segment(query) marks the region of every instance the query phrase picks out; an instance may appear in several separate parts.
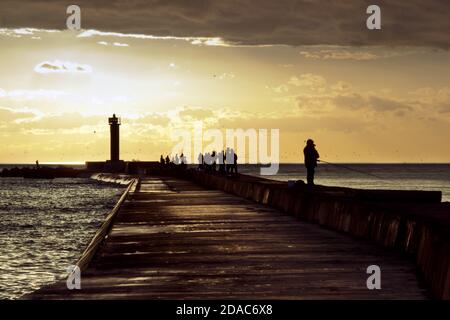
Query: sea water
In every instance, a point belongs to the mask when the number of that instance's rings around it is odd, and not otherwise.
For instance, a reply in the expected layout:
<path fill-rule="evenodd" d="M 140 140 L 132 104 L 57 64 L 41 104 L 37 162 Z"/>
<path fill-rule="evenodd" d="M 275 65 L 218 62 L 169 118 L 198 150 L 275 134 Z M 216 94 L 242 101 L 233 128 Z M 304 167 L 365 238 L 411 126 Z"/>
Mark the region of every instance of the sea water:
<path fill-rule="evenodd" d="M 328 164 L 319 164 L 316 170 L 315 183 L 323 185 L 370 189 L 423 190 L 442 191 L 442 201 L 450 201 L 450 164 L 338 164 L 334 165 Z M 306 170 L 303 164 L 280 164 L 279 169 L 276 175 L 268 176 L 263 176 L 265 178 L 283 181 L 294 180 L 301 180 L 306 181 Z M 259 165 L 241 165 L 239 172 L 253 175 L 260 176 Z"/>
<path fill-rule="evenodd" d="M 102 183 L 89 179 L 70 179 L 60 178 L 49 180 L 14 178 L 0 178 L 0 299 L 15 299 L 26 293 L 31 292 L 66 275 L 67 267 L 75 263 L 103 221 L 106 215 L 115 204 L 124 190 L 123 187 Z"/>

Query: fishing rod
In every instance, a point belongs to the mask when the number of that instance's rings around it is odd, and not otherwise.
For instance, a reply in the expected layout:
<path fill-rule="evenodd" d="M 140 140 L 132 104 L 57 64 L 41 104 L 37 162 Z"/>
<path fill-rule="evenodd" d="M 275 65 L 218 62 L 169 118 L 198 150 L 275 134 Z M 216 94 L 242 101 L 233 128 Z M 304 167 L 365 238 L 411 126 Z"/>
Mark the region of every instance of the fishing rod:
<path fill-rule="evenodd" d="M 351 171 L 354 171 L 363 174 L 368 175 L 374 177 L 378 179 L 385 180 L 385 178 L 363 171 L 355 169 L 349 167 L 344 165 L 331 163 L 323 160 L 318 160 L 318 162 L 320 162 L 331 165 L 338 167 L 341 167 Z"/>

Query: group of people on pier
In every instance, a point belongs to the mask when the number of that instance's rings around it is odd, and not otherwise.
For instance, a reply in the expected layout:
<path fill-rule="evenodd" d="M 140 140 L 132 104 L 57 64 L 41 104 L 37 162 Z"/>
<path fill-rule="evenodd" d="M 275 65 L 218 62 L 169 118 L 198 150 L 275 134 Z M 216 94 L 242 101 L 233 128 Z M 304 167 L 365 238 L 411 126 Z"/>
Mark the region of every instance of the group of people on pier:
<path fill-rule="evenodd" d="M 237 163 L 238 157 L 233 148 L 226 148 L 228 149 L 218 152 L 215 151 L 203 153 L 199 153 L 197 160 L 198 160 L 198 169 L 209 173 L 213 173 L 217 172 L 224 175 L 238 175 L 238 167 Z M 303 151 L 304 155 L 304 161 L 307 172 L 307 185 L 314 185 L 314 181 L 315 169 L 319 161 L 319 154 L 312 139 L 308 139 L 305 147 Z M 164 158 L 163 154 L 160 157 L 160 164 L 163 166 L 180 166 L 182 169 L 187 167 L 187 158 L 182 152 L 181 155 L 176 154 L 172 159 L 168 155 Z"/>
<path fill-rule="evenodd" d="M 182 152 L 180 156 L 177 154 L 171 158 L 170 158 L 168 154 L 164 159 L 164 156 L 162 154 L 160 157 L 160 164 L 163 166 L 171 166 L 175 165 L 183 167 L 186 167 L 187 165 L 187 161 L 186 157 Z"/>
<path fill-rule="evenodd" d="M 238 157 L 233 148 L 228 148 L 220 152 L 215 151 L 203 153 L 199 153 L 198 158 L 198 169 L 206 172 L 211 173 L 217 172 L 221 174 L 228 175 L 238 175 L 238 170 L 237 163 Z M 163 155 L 160 156 L 160 162 L 161 166 L 174 166 L 187 167 L 187 159 L 182 152 L 180 156 L 177 154 L 171 158 L 167 155 L 164 159 Z"/>
<path fill-rule="evenodd" d="M 198 169 L 207 172 L 217 172 L 221 174 L 232 175 L 238 175 L 238 170 L 237 163 L 238 157 L 233 148 L 226 148 L 228 149 L 219 152 L 213 151 L 210 153 L 208 152 L 204 154 L 200 153 L 198 156 Z"/>

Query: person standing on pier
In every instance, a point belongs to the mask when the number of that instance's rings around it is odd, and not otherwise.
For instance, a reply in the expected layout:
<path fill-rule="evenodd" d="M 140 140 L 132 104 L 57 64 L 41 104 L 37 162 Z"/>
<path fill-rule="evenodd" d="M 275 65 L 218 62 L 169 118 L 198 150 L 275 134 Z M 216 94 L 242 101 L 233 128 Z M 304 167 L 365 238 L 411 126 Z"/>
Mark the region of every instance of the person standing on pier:
<path fill-rule="evenodd" d="M 226 175 L 226 154 L 224 149 L 221 153 L 222 160 L 221 167 L 222 170 L 221 171 L 222 174 Z"/>
<path fill-rule="evenodd" d="M 198 169 L 200 170 L 204 168 L 204 157 L 202 153 L 199 153 L 198 158 Z"/>
<path fill-rule="evenodd" d="M 225 152 L 225 161 L 226 165 L 225 167 L 226 171 L 226 175 L 229 175 L 230 173 L 233 160 L 233 157 L 231 153 L 231 150 L 228 146 Z"/>
<path fill-rule="evenodd" d="M 216 151 L 213 151 L 211 154 L 211 164 L 212 162 L 211 167 L 212 171 L 215 172 L 216 170 L 217 159 L 217 155 Z"/>
<path fill-rule="evenodd" d="M 231 166 L 231 172 L 232 176 L 233 174 L 237 176 L 238 174 L 238 167 L 237 160 L 238 162 L 238 157 L 234 149 L 231 149 L 231 155 L 233 158 Z"/>
<path fill-rule="evenodd" d="M 307 170 L 307 184 L 310 185 L 314 185 L 314 180 L 315 168 L 317 167 L 317 163 L 319 158 L 319 154 L 315 147 L 314 141 L 312 139 L 308 139 L 306 143 L 306 145 L 303 151 L 304 153 L 304 160 L 305 166 Z"/>

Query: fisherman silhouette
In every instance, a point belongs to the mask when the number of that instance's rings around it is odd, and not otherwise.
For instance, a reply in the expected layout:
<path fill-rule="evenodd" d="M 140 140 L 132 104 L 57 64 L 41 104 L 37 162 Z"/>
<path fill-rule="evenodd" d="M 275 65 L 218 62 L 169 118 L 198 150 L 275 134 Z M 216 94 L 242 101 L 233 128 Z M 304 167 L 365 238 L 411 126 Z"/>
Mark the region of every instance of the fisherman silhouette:
<path fill-rule="evenodd" d="M 170 159 L 168 154 L 165 159 L 166 165 L 169 165 L 170 163 Z"/>
<path fill-rule="evenodd" d="M 304 153 L 304 160 L 305 166 L 307 170 L 307 184 L 310 185 L 314 185 L 314 180 L 315 168 L 317 167 L 317 163 L 319 158 L 319 154 L 315 147 L 314 141 L 312 139 L 308 139 L 305 147 L 303 151 Z"/>

